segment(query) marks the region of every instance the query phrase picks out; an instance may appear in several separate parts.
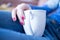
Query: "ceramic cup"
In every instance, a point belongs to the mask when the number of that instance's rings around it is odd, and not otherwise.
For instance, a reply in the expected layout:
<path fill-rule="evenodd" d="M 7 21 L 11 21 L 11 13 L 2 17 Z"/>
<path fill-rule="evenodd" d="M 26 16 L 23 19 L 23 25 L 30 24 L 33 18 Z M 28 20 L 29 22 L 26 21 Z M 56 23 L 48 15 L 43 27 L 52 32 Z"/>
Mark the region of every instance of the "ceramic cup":
<path fill-rule="evenodd" d="M 25 18 L 24 22 L 25 24 L 23 26 L 24 29 L 26 34 L 28 35 L 41 36 L 43 35 L 45 29 L 46 21 L 46 11 L 44 10 L 26 10 L 25 12 L 24 10 Z"/>

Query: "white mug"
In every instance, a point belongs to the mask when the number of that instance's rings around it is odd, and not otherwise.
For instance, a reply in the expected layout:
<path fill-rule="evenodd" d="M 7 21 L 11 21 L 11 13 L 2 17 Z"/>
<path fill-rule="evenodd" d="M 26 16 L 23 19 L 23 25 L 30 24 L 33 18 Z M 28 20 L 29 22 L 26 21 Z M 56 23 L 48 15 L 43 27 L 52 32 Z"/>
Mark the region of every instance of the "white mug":
<path fill-rule="evenodd" d="M 24 29 L 26 34 L 29 35 L 38 36 L 42 36 L 44 32 L 46 23 L 46 11 L 44 10 L 26 10 L 25 12 L 24 10 L 25 18 L 24 22 L 25 24 L 23 26 Z"/>

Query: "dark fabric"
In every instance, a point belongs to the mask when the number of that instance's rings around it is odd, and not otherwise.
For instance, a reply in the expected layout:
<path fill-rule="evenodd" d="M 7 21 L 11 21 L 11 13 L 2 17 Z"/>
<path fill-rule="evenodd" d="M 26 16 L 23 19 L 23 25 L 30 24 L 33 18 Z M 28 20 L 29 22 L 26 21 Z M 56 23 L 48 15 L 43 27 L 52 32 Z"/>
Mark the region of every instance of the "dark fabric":
<path fill-rule="evenodd" d="M 55 12 L 50 15 L 50 18 L 56 20 L 60 25 L 60 6 Z"/>
<path fill-rule="evenodd" d="M 12 30 L 18 32 L 24 33 L 23 26 L 19 23 L 18 19 L 16 22 L 13 21 L 11 16 L 11 12 L 7 11 L 0 10 L 0 28 L 2 28 Z"/>
<path fill-rule="evenodd" d="M 60 6 L 54 13 L 49 16 L 50 20 L 51 27 L 50 27 L 55 34 L 56 37 L 60 40 Z"/>
<path fill-rule="evenodd" d="M 50 18 L 48 19 L 49 21 L 48 20 L 47 24 L 46 28 L 51 35 L 54 39 L 55 40 L 60 40 L 60 24 L 55 20 Z"/>
<path fill-rule="evenodd" d="M 32 10 L 46 10 L 46 13 L 47 15 L 52 12 L 58 8 L 59 4 L 57 4 L 57 6 L 53 9 L 48 7 L 48 5 L 44 5 L 40 7 L 41 6 L 36 6 L 30 5 Z"/>
<path fill-rule="evenodd" d="M 35 37 L 37 36 L 31 36 L 27 35 L 17 32 L 5 29 L 1 29 L 0 27 L 0 40 L 51 40 L 49 38 L 45 37 L 37 37 L 39 36 Z"/>

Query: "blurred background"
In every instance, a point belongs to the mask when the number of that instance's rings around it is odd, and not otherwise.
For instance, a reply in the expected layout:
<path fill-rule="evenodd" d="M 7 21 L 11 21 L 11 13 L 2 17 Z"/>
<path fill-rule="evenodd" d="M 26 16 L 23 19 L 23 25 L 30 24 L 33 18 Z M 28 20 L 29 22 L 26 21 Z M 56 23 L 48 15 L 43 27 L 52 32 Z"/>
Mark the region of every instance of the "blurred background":
<path fill-rule="evenodd" d="M 18 4 L 25 3 L 36 5 L 37 5 L 37 1 L 39 0 L 0 0 L 0 10 L 12 10 L 12 8 L 16 7 Z"/>

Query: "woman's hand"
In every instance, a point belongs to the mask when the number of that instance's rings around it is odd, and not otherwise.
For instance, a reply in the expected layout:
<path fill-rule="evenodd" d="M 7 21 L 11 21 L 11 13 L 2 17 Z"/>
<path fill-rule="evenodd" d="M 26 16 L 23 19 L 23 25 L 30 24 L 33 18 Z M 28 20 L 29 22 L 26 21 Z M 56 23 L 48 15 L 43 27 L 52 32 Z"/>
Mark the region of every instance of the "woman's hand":
<path fill-rule="evenodd" d="M 24 18 L 25 20 L 24 11 L 26 10 L 30 10 L 32 8 L 27 4 L 23 3 L 17 6 L 17 7 L 12 10 L 12 17 L 13 21 L 16 21 L 17 19 L 18 16 L 19 21 L 23 26 L 24 22 Z M 17 18 L 16 16 L 17 14 Z"/>

